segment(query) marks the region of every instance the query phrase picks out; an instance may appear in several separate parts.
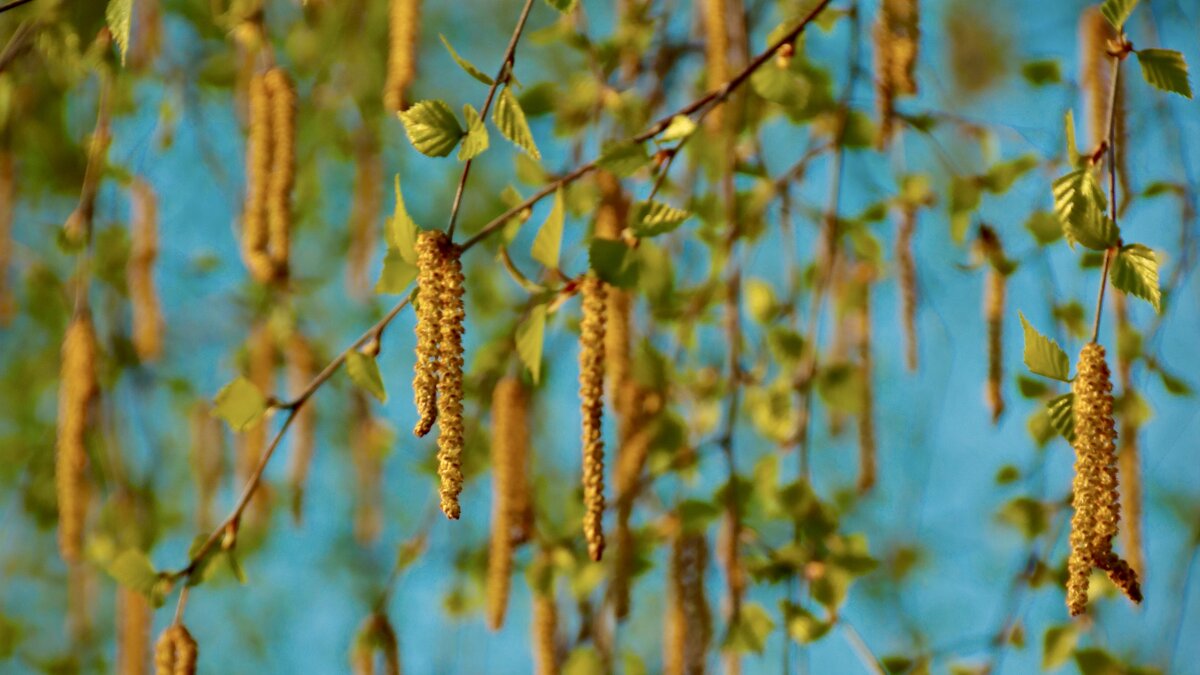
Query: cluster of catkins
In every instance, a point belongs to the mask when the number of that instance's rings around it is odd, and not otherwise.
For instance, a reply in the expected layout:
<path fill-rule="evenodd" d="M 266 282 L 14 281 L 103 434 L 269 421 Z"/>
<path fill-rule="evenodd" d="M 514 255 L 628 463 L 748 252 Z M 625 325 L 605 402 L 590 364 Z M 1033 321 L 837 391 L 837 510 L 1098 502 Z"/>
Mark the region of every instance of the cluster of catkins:
<path fill-rule="evenodd" d="M 420 234 L 416 244 L 418 275 L 416 335 L 417 339 L 414 384 L 414 400 L 420 416 L 413 433 L 420 438 L 426 435 L 436 422 L 439 427 L 437 458 L 442 510 L 451 520 L 460 518 L 459 496 L 463 480 L 461 461 L 463 445 L 463 386 L 464 280 L 460 258 L 461 250 L 441 231 L 427 231 Z"/>
<path fill-rule="evenodd" d="M 1070 543 L 1071 551 L 1068 563 L 1067 604 L 1072 616 L 1085 612 L 1088 599 L 1089 578 L 1093 567 L 1106 571 L 1113 582 L 1134 602 L 1141 602 L 1142 596 L 1136 572 L 1112 551 L 1112 538 L 1117 534 L 1120 511 L 1115 450 L 1116 431 L 1113 410 L 1112 386 L 1104 348 L 1095 342 L 1083 346 L 1079 357 L 1076 377 L 1073 384 L 1075 440 L 1073 444 L 1076 456 Z"/>
<path fill-rule="evenodd" d="M 198 655 L 197 643 L 186 628 L 181 624 L 174 624 L 165 630 L 160 636 L 156 644 L 154 658 L 156 675 L 195 675 L 196 671 Z"/>
<path fill-rule="evenodd" d="M 880 149 L 887 148 L 895 129 L 895 101 L 898 97 L 915 95 L 917 91 L 915 72 L 920 33 L 918 0 L 883 0 L 879 9 L 878 18 L 873 30 L 876 83 L 876 103 L 880 120 L 878 143 Z"/>
<path fill-rule="evenodd" d="M 264 74 L 255 74 L 249 82 L 248 101 L 249 117 L 246 164 L 247 186 L 242 225 L 242 252 L 245 263 L 254 278 L 263 283 L 285 279 L 288 272 L 291 218 L 291 194 L 295 176 L 295 123 L 296 95 L 293 83 L 281 68 L 272 68 Z"/>

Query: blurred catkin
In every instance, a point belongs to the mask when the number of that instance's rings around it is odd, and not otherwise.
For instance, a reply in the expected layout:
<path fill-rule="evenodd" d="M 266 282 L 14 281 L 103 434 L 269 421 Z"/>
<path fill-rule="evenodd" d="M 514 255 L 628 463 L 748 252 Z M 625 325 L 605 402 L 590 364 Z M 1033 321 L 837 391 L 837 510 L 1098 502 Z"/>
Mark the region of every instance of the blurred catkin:
<path fill-rule="evenodd" d="M 991 413 L 993 423 L 997 423 L 1003 413 L 1005 406 L 1002 389 L 1003 373 L 1003 319 L 1006 301 L 1007 275 L 997 267 L 997 262 L 1003 259 L 1003 250 L 999 238 L 991 228 L 984 226 L 980 228 L 980 244 L 983 255 L 987 261 L 983 306 L 983 311 L 987 335 L 987 346 L 988 372 L 985 390 L 985 401 Z"/>
<path fill-rule="evenodd" d="M 120 675 L 145 675 L 148 671 L 150 648 L 150 635 L 153 612 L 145 595 L 139 592 L 124 586 L 119 586 L 117 592 L 117 657 L 116 672 Z"/>
<path fill-rule="evenodd" d="M 132 314 L 132 341 L 139 359 L 144 362 L 154 361 L 161 355 L 163 320 L 158 297 L 153 278 L 153 271 L 158 252 L 158 222 L 156 197 L 150 185 L 138 177 L 132 181 L 130 190 L 131 208 L 131 246 L 127 267 L 127 278 Z"/>
<path fill-rule="evenodd" d="M 13 244 L 12 233 L 16 196 L 16 180 L 13 156 L 7 149 L 0 148 L 0 326 L 7 325 L 16 311 L 16 302 L 9 280 Z"/>
<path fill-rule="evenodd" d="M 497 382 L 492 394 L 492 426 L 491 457 L 493 468 L 493 505 L 486 589 L 488 626 L 497 631 L 503 624 L 508 602 L 512 568 L 513 545 L 528 528 L 521 523 L 526 517 L 525 509 L 529 501 L 527 477 L 528 428 L 527 424 L 528 392 L 517 377 L 504 377 Z"/>
<path fill-rule="evenodd" d="M 270 171 L 267 184 L 266 210 L 268 225 L 268 248 L 275 278 L 286 278 L 289 266 L 290 234 L 292 215 L 291 194 L 295 176 L 295 137 L 296 93 L 292 82 L 284 70 L 280 68 L 271 68 L 264 77 L 269 101 L 271 148 Z"/>
<path fill-rule="evenodd" d="M 195 675 L 197 666 L 198 654 L 197 643 L 185 627 L 181 624 L 174 624 L 165 630 L 160 636 L 155 647 L 155 663 L 156 675 Z"/>
<path fill-rule="evenodd" d="M 246 195 L 243 209 L 242 226 L 242 255 L 247 268 L 255 280 L 264 283 L 274 278 L 274 267 L 268 252 L 269 236 L 267 214 L 267 202 L 271 168 L 272 142 L 271 126 L 272 120 L 269 93 L 265 76 L 256 72 L 249 81 L 247 90 L 248 110 L 246 162 Z"/>
<path fill-rule="evenodd" d="M 383 164 L 378 142 L 372 133 L 364 129 L 361 139 L 356 143 L 355 156 L 355 175 L 349 223 L 349 247 L 347 255 L 347 286 L 354 295 L 364 299 L 372 291 L 369 275 L 377 238 L 376 225 L 382 204 Z"/>
<path fill-rule="evenodd" d="M 1119 518 L 1119 498 L 1115 452 L 1116 431 L 1113 410 L 1112 386 L 1104 348 L 1096 343 L 1088 343 L 1081 351 L 1073 384 L 1075 436 L 1074 446 L 1076 457 L 1070 542 L 1071 550 L 1068 567 L 1067 605 L 1072 616 L 1080 614 L 1086 610 L 1088 579 L 1093 566 L 1108 572 L 1111 579 L 1135 602 L 1141 602 L 1141 593 L 1136 573 L 1112 551 L 1112 537 L 1117 534 Z"/>
<path fill-rule="evenodd" d="M 1118 377 L 1122 391 L 1123 405 L 1121 406 L 1118 457 L 1118 469 L 1119 481 L 1123 488 L 1121 519 L 1124 525 L 1121 529 L 1122 545 L 1130 565 L 1141 581 L 1145 581 L 1145 557 L 1142 533 L 1142 487 L 1138 438 L 1140 421 L 1135 403 L 1138 397 L 1132 382 L 1132 362 L 1125 349 L 1118 349 L 1117 362 Z M 1112 295 L 1119 345 L 1123 334 L 1134 329 L 1129 326 L 1127 295 L 1113 288 Z"/>
<path fill-rule="evenodd" d="M 917 91 L 915 71 L 920 36 L 918 0 L 883 0 L 880 5 L 876 22 L 873 29 L 876 97 L 880 128 L 878 143 L 880 149 L 886 148 L 894 134 L 895 124 L 895 101 L 898 97 L 915 95 Z"/>
<path fill-rule="evenodd" d="M 460 515 L 459 495 L 462 489 L 462 454 L 464 443 L 463 396 L 463 335 L 465 330 L 464 279 L 460 257 L 462 249 L 445 238 L 440 248 L 440 275 L 442 282 L 438 299 L 438 356 L 440 375 L 437 385 L 438 471 L 441 483 L 441 508 L 449 519 L 458 519 Z"/>
<path fill-rule="evenodd" d="M 1078 37 L 1080 48 L 1079 58 L 1080 70 L 1079 74 L 1080 88 L 1084 97 L 1083 106 L 1087 113 L 1087 137 L 1089 144 L 1087 152 L 1092 152 L 1106 142 L 1110 113 L 1109 109 L 1113 68 L 1113 58 L 1108 54 L 1120 36 L 1099 10 L 1099 5 L 1085 8 L 1080 16 Z M 1130 195 L 1130 182 L 1125 154 L 1127 134 L 1126 96 L 1124 82 L 1119 82 L 1112 119 L 1117 147 L 1115 152 L 1117 175 L 1122 194 Z"/>
<path fill-rule="evenodd" d="M 579 361 L 580 365 L 579 386 L 581 406 L 582 432 L 584 514 L 584 531 L 590 558 L 595 561 L 601 560 L 604 548 L 603 515 L 605 506 L 604 489 L 604 448 L 602 436 L 603 394 L 604 384 L 606 289 L 604 282 L 594 275 L 588 275 L 580 283 L 582 311 Z"/>
<path fill-rule="evenodd" d="M 98 393 L 97 376 L 97 340 L 89 312 L 85 309 L 77 313 L 68 327 L 62 343 L 57 433 L 56 466 L 56 484 L 59 516 L 58 537 L 60 554 L 65 561 L 73 563 L 80 561 L 88 501 L 86 434 L 88 427 L 89 409 Z"/>
<path fill-rule="evenodd" d="M 552 588 L 544 592 L 534 591 L 532 603 L 531 634 L 533 655 L 536 675 L 556 675 L 559 671 L 557 653 L 557 634 L 558 626 L 557 605 Z"/>
<path fill-rule="evenodd" d="M 252 326 L 246 347 L 246 376 L 264 395 L 275 391 L 277 357 L 275 337 L 271 325 L 264 320 Z M 239 482 L 246 484 L 255 470 L 268 443 L 268 426 L 263 420 L 247 429 L 238 436 L 238 449 L 236 461 L 236 471 Z M 250 514 L 255 522 L 264 522 L 270 501 L 264 484 L 255 493 Z"/>
<path fill-rule="evenodd" d="M 383 97 L 385 110 L 390 113 L 404 110 L 408 104 L 408 89 L 415 77 L 418 37 L 421 7 L 421 0 L 390 0 L 389 9 L 389 37 L 386 82 Z"/>
<path fill-rule="evenodd" d="M 444 281 L 441 259 L 442 249 L 446 242 L 446 235 L 439 231 L 425 231 L 419 235 L 415 246 L 418 266 L 416 316 L 416 356 L 413 387 L 415 404 L 419 418 L 414 428 L 414 434 L 420 438 L 429 433 L 437 418 L 437 389 L 440 376 L 438 353 L 440 314 L 440 302 Z"/>
<path fill-rule="evenodd" d="M 858 424 L 860 464 L 857 485 L 859 492 L 867 492 L 874 486 L 877 479 L 877 446 L 874 422 L 874 395 L 870 295 L 873 272 L 867 263 L 860 263 L 856 271 L 856 283 L 858 287 L 859 299 L 856 307 L 858 360 L 862 379 L 860 408 Z"/>
<path fill-rule="evenodd" d="M 895 244 L 895 254 L 898 280 L 901 290 L 902 322 L 905 339 L 905 359 L 907 368 L 914 372 L 918 366 L 919 345 L 916 324 L 916 314 L 918 302 L 918 293 L 916 267 L 913 252 L 913 240 L 917 219 L 917 206 L 910 204 L 902 206 Z"/>
<path fill-rule="evenodd" d="M 706 539 L 702 533 L 680 533 L 674 539 L 669 568 L 667 614 L 664 624 L 664 672 L 668 675 L 691 675 L 705 672 L 705 662 L 712 635 L 711 615 L 705 592 L 704 581 L 708 552 Z"/>
<path fill-rule="evenodd" d="M 703 0 L 702 8 L 705 37 L 706 79 L 706 88 L 711 91 L 725 84 L 729 79 L 729 55 L 730 43 L 727 0 Z M 709 128 L 714 131 L 722 130 L 723 108 L 717 107 L 706 118 Z"/>
<path fill-rule="evenodd" d="M 350 426 L 349 441 L 355 476 L 353 531 L 356 541 L 365 546 L 377 541 L 383 523 L 382 502 L 382 460 L 387 440 L 386 430 L 372 413 L 369 400 L 362 390 L 357 388 L 351 393 L 350 410 Z"/>
<path fill-rule="evenodd" d="M 302 516 L 304 492 L 315 448 L 316 410 L 314 406 L 304 405 L 297 410 L 294 422 L 291 462 L 289 468 L 289 481 L 291 492 L 291 508 L 294 521 L 299 523 Z M 297 330 L 288 339 L 286 347 L 287 375 L 289 393 L 294 399 L 302 394 L 319 370 L 311 343 Z"/>

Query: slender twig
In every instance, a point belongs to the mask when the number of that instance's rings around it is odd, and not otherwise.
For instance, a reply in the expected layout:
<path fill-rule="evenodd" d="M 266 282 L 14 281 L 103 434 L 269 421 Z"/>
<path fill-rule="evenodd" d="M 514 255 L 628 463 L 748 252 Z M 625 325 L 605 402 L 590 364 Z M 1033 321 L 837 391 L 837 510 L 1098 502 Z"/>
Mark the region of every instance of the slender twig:
<path fill-rule="evenodd" d="M 1127 51 L 1123 51 L 1113 56 L 1113 72 L 1109 100 L 1109 113 L 1107 126 L 1109 185 L 1110 217 L 1117 228 L 1118 216 L 1116 177 L 1117 170 L 1116 161 L 1116 132 L 1117 98 L 1120 76 L 1120 66 Z M 1109 272 L 1113 257 L 1120 244 L 1119 242 L 1108 248 L 1105 252 L 1090 342 L 1095 344 L 1098 336 Z M 1124 42 L 1123 33 L 1120 40 Z"/>
<path fill-rule="evenodd" d="M 0 14 L 8 11 L 19 7 L 33 1 L 31 0 L 13 0 L 5 5 L 0 6 Z"/>
<path fill-rule="evenodd" d="M 885 671 L 877 657 L 873 653 L 860 634 L 849 621 L 842 617 L 838 622 L 843 629 L 843 633 L 848 643 L 866 669 L 874 675 L 885 675 Z"/>
<path fill-rule="evenodd" d="M 484 103 L 479 114 L 481 120 L 486 118 L 491 106 L 496 91 L 500 85 L 508 82 L 511 76 L 515 58 L 515 51 L 525 26 L 534 0 L 526 0 L 496 76 L 490 86 Z M 457 187 L 449 218 L 448 231 L 448 236 L 453 238 L 455 230 L 457 219 L 473 159 L 467 159 L 465 163 Z"/>

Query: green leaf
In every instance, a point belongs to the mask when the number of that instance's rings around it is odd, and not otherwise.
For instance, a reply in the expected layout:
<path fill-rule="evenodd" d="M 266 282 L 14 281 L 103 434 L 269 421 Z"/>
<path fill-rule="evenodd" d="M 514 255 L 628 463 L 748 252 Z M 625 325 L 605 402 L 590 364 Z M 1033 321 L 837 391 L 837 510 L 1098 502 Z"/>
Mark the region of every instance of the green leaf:
<path fill-rule="evenodd" d="M 1178 51 L 1161 49 L 1144 49 L 1136 52 L 1143 76 L 1148 83 L 1161 90 L 1177 93 L 1187 98 L 1192 98 L 1192 93 L 1189 82 L 1187 65 L 1182 54 Z"/>
<path fill-rule="evenodd" d="M 1073 406 L 1074 402 L 1074 393 L 1068 393 L 1048 400 L 1046 408 L 1051 427 L 1070 443 L 1074 443 L 1075 438 Z"/>
<path fill-rule="evenodd" d="M 444 35 L 439 34 L 439 38 L 444 46 L 458 66 L 464 70 L 467 74 L 484 84 L 489 85 L 493 84 L 493 79 L 464 58 L 459 55 Z"/>
<path fill-rule="evenodd" d="M 380 372 L 375 358 L 353 349 L 346 355 L 346 366 L 349 377 L 356 385 L 366 390 L 381 402 L 386 402 L 387 396 Z"/>
<path fill-rule="evenodd" d="M 457 146 L 464 133 L 450 107 L 444 102 L 436 99 L 421 101 L 413 104 L 408 110 L 398 113 L 411 143 L 420 153 L 433 157 L 445 157 Z"/>
<path fill-rule="evenodd" d="M 1111 277 L 1114 287 L 1147 301 L 1153 306 L 1156 312 L 1161 312 L 1161 294 L 1159 283 L 1158 262 L 1154 251 L 1140 244 L 1132 244 L 1122 247 L 1116 257 L 1112 262 Z"/>
<path fill-rule="evenodd" d="M 1024 332 L 1024 362 L 1029 369 L 1036 374 L 1063 381 L 1069 381 L 1070 364 L 1067 355 L 1054 341 L 1040 333 L 1030 325 L 1023 315 L 1019 313 Z"/>
<path fill-rule="evenodd" d="M 130 548 L 118 555 L 107 567 L 107 571 L 113 578 L 120 585 L 148 596 L 151 594 L 159 578 L 158 573 L 145 553 L 139 549 Z"/>
<path fill-rule="evenodd" d="M 538 305 L 531 309 L 528 316 L 517 328 L 515 339 L 517 352 L 521 361 L 529 371 L 534 383 L 539 382 L 543 347 L 544 332 L 546 321 L 546 306 Z"/>
<path fill-rule="evenodd" d="M 251 427 L 260 420 L 267 409 L 267 399 L 254 384 L 244 377 L 238 377 L 220 390 L 214 399 L 214 414 L 227 422 L 234 431 L 241 432 Z"/>
<path fill-rule="evenodd" d="M 1100 6 L 1100 12 L 1115 29 L 1121 29 L 1131 13 L 1137 5 L 1139 0 L 1107 0 Z"/>
<path fill-rule="evenodd" d="M 963 243 L 973 212 L 980 206 L 981 196 L 980 186 L 974 176 L 955 177 L 950 185 L 949 207 L 951 226 L 951 235 L 954 242 L 958 244 Z"/>
<path fill-rule="evenodd" d="M 552 7 L 565 14 L 573 10 L 576 4 L 577 0 L 546 0 L 547 4 Z"/>
<path fill-rule="evenodd" d="M 1165 388 L 1170 394 L 1178 396 L 1190 396 L 1192 393 L 1192 388 L 1186 381 L 1165 370 L 1161 366 L 1156 364 L 1156 369 Z"/>
<path fill-rule="evenodd" d="M 563 664 L 561 669 L 562 675 L 603 675 L 606 670 L 595 648 L 589 645 L 585 645 L 574 649 Z"/>
<path fill-rule="evenodd" d="M 597 161 L 597 165 L 623 178 L 631 175 L 651 161 L 643 144 L 632 142 L 617 142 L 606 144 Z"/>
<path fill-rule="evenodd" d="M 658 136 L 656 140 L 663 142 L 675 140 L 680 140 L 689 136 L 696 130 L 697 126 L 689 117 L 682 115 L 677 115 L 672 118 L 665 130 Z"/>
<path fill-rule="evenodd" d="M 1030 60 L 1022 65 L 1022 76 L 1031 84 L 1038 87 L 1047 85 L 1060 83 L 1062 79 L 1060 63 L 1055 59 Z"/>
<path fill-rule="evenodd" d="M 744 283 L 744 294 L 747 311 L 752 319 L 759 323 L 767 324 L 775 318 L 779 310 L 779 305 L 773 287 L 766 281 L 756 278 L 751 278 Z"/>
<path fill-rule="evenodd" d="M 636 204 L 633 210 L 634 229 L 639 236 L 651 237 L 667 233 L 674 230 L 691 216 L 690 212 L 656 201 L 643 201 Z"/>
<path fill-rule="evenodd" d="M 1106 651 L 1100 648 L 1086 648 L 1074 651 L 1074 658 L 1081 675 L 1127 675 L 1130 671 Z"/>
<path fill-rule="evenodd" d="M 994 194 L 1001 194 L 1008 191 L 1015 181 L 1038 165 L 1037 159 L 1034 155 L 1026 154 L 1007 161 L 997 163 L 991 167 L 985 175 L 980 177 L 981 187 Z"/>
<path fill-rule="evenodd" d="M 564 222 L 564 204 L 562 188 L 558 188 L 555 193 L 552 209 L 536 235 L 531 250 L 531 255 L 533 259 L 549 269 L 558 269 Z"/>
<path fill-rule="evenodd" d="M 416 278 L 418 271 L 416 266 L 403 259 L 399 249 L 389 248 L 385 256 L 382 269 L 375 288 L 376 294 L 390 294 L 394 295 L 403 294 Z"/>
<path fill-rule="evenodd" d="M 1025 228 L 1032 234 L 1039 245 L 1044 246 L 1054 242 L 1063 237 L 1063 228 L 1055 214 L 1045 211 L 1034 211 L 1025 223 Z"/>
<path fill-rule="evenodd" d="M 463 161 L 472 159 L 486 150 L 489 144 L 489 139 L 486 127 L 475 108 L 469 104 L 464 104 L 464 118 L 468 129 L 458 153 L 458 160 Z"/>
<path fill-rule="evenodd" d="M 784 613 L 789 636 L 801 644 L 808 644 L 818 640 L 830 631 L 831 626 L 830 622 L 822 621 L 802 607 L 788 603 L 784 603 Z"/>
<path fill-rule="evenodd" d="M 1074 624 L 1066 624 L 1058 626 L 1053 626 L 1045 632 L 1043 640 L 1042 669 L 1046 671 L 1056 670 L 1066 663 L 1071 656 L 1079 637 L 1078 630 Z"/>
<path fill-rule="evenodd" d="M 722 647 L 724 651 L 735 653 L 762 653 L 767 640 L 774 628 L 775 623 L 765 608 L 756 603 L 747 603 L 742 605 L 740 613 L 729 627 Z"/>
<path fill-rule="evenodd" d="M 593 238 L 589 248 L 589 258 L 590 266 L 602 280 L 614 286 L 622 288 L 631 288 L 636 282 L 640 271 L 633 251 L 623 241 L 619 241 L 600 238 Z"/>
<path fill-rule="evenodd" d="M 1019 530 L 1026 539 L 1032 540 L 1047 530 L 1049 522 L 1046 505 L 1034 499 L 1022 496 L 1010 500 L 1001 507 L 998 514 L 1001 520 Z"/>
<path fill-rule="evenodd" d="M 536 146 L 525 115 L 517 99 L 512 92 L 510 86 L 505 85 L 500 94 L 493 112 L 492 120 L 501 133 L 510 141 L 526 152 L 530 157 L 540 160 L 541 156 Z"/>
<path fill-rule="evenodd" d="M 417 261 L 415 248 L 418 232 L 418 228 L 406 209 L 400 185 L 400 178 L 398 172 L 394 178 L 395 205 L 393 215 L 388 224 L 386 235 L 388 246 L 397 250 L 400 257 L 403 261 L 415 266 Z"/>
<path fill-rule="evenodd" d="M 1065 115 L 1064 121 L 1068 163 L 1073 167 L 1077 167 L 1080 162 L 1080 157 L 1077 146 L 1077 141 L 1073 114 L 1073 110 L 1068 109 Z"/>
<path fill-rule="evenodd" d="M 1067 174 L 1053 183 L 1053 193 L 1055 201 L 1055 212 L 1063 227 L 1069 242 L 1077 242 L 1086 247 L 1095 250 L 1106 250 L 1119 240 L 1119 232 L 1115 224 L 1103 213 L 1107 207 L 1107 200 L 1090 168 L 1081 168 Z"/>
<path fill-rule="evenodd" d="M 121 62 L 124 66 L 129 45 L 133 0 L 109 0 L 106 9 L 106 21 L 113 38 L 117 45 L 121 56 Z"/>

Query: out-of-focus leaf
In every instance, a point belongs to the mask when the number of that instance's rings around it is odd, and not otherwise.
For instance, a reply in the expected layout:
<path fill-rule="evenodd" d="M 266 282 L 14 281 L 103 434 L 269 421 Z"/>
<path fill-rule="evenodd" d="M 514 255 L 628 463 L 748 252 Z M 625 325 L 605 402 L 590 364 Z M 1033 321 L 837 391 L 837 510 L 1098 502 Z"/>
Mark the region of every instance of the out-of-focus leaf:
<path fill-rule="evenodd" d="M 493 84 L 493 79 L 474 66 L 471 62 L 460 56 L 443 34 L 439 34 L 439 38 L 446 49 L 450 54 L 453 59 L 467 74 L 484 84 L 489 85 Z"/>
<path fill-rule="evenodd" d="M 515 341 L 518 355 L 522 362 L 529 371 L 534 382 L 539 382 L 543 347 L 544 332 L 546 320 L 546 309 L 544 305 L 537 305 L 531 309 L 528 316 L 517 328 Z"/>
<path fill-rule="evenodd" d="M 267 400 L 258 387 L 244 377 L 238 377 L 220 390 L 214 399 L 214 414 L 227 422 L 234 431 L 241 432 L 257 423 L 267 410 Z"/>
<path fill-rule="evenodd" d="M 549 269 L 558 269 L 564 222 L 564 205 L 562 188 L 558 188 L 555 193 L 553 204 L 550 212 L 535 237 L 531 250 L 531 257 Z"/>
<path fill-rule="evenodd" d="M 354 383 L 368 392 L 381 402 L 386 402 L 387 395 L 376 360 L 372 357 L 353 349 L 346 355 L 346 363 L 347 373 Z"/>

